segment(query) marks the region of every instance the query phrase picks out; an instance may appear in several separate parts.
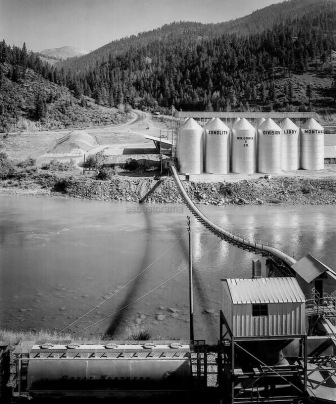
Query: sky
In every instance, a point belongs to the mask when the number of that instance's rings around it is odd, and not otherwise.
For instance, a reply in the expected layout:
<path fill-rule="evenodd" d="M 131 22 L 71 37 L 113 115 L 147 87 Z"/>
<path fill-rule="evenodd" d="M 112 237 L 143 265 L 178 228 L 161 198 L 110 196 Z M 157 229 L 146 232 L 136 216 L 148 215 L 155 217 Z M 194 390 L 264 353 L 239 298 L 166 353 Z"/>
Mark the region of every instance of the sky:
<path fill-rule="evenodd" d="M 7 44 L 22 47 L 24 41 L 29 50 L 37 51 L 65 46 L 72 46 L 89 52 L 117 39 L 153 29 L 174 21 L 194 21 L 206 23 L 213 23 L 226 21 L 247 15 L 254 11 L 284 0 L 0 0 L 0 40 L 4 39 Z"/>

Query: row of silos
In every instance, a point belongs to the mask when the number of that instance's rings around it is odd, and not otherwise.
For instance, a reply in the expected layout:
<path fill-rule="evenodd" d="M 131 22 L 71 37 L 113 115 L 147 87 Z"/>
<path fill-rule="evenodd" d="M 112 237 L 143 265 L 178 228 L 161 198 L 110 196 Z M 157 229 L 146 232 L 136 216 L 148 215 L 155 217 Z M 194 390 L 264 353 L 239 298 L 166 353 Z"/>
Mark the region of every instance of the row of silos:
<path fill-rule="evenodd" d="M 210 120 L 203 128 L 193 119 L 189 118 L 180 128 L 178 133 L 177 154 L 181 173 L 198 174 L 203 173 L 203 166 L 206 173 L 219 174 L 225 174 L 229 172 L 247 174 L 256 172 L 263 173 L 275 173 L 283 171 L 290 171 L 299 169 L 318 170 L 324 168 L 324 128 L 311 118 L 300 129 L 288 118 L 284 119 L 279 126 L 271 119 L 262 119 L 256 129 L 245 118 L 237 119 L 233 125 L 232 130 L 218 118 Z"/>

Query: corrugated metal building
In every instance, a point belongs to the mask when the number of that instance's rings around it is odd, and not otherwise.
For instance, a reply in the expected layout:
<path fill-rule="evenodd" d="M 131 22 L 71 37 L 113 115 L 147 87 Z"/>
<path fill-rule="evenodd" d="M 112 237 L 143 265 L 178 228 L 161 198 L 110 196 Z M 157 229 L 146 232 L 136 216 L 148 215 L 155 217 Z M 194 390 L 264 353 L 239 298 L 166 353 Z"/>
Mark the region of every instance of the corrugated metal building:
<path fill-rule="evenodd" d="M 296 279 L 292 278 L 281 277 L 281 278 L 236 279 L 222 279 L 223 295 L 222 311 L 234 337 L 254 337 L 293 336 L 305 334 L 305 297 Z"/>
<path fill-rule="evenodd" d="M 331 295 L 336 294 L 336 273 L 330 268 L 321 262 L 310 254 L 307 255 L 295 263 L 291 268 L 295 271 L 297 280 L 301 288 L 307 299 L 313 298 L 317 291 L 321 299 L 325 293 Z"/>

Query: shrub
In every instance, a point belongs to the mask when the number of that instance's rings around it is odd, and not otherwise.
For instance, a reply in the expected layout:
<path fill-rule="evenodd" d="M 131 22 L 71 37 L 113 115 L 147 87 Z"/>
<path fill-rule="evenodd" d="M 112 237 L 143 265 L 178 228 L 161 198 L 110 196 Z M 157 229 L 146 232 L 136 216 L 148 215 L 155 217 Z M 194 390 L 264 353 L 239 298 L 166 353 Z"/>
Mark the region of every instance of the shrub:
<path fill-rule="evenodd" d="M 141 341 L 150 340 L 151 338 L 151 334 L 146 330 L 141 330 L 137 331 L 131 335 L 131 338 L 136 341 Z"/>
<path fill-rule="evenodd" d="M 63 162 L 57 161 L 55 158 L 48 163 L 45 163 L 41 165 L 41 169 L 45 170 L 56 171 L 72 171 L 74 168 L 74 162 L 71 158 L 69 162 Z"/>
<path fill-rule="evenodd" d="M 111 179 L 112 176 L 116 175 L 116 171 L 113 169 L 104 168 L 100 169 L 96 177 L 98 179 L 102 180 Z"/>
<path fill-rule="evenodd" d="M 8 158 L 7 154 L 3 152 L 0 152 L 0 178 L 3 179 L 7 178 L 9 176 L 13 175 L 16 171 L 15 167 L 11 161 Z"/>
<path fill-rule="evenodd" d="M 106 161 L 107 157 L 106 154 L 105 156 L 103 151 L 101 151 L 94 155 L 89 155 L 86 159 L 85 164 L 84 162 L 83 167 L 88 168 L 100 169 L 104 164 Z"/>
<path fill-rule="evenodd" d="M 60 179 L 59 179 L 55 182 L 53 190 L 57 192 L 60 192 L 65 193 L 68 185 L 68 181 L 66 179 L 62 178 Z"/>
<path fill-rule="evenodd" d="M 27 158 L 27 159 L 18 163 L 17 166 L 23 168 L 31 167 L 36 165 L 36 159 L 34 159 L 30 157 Z"/>
<path fill-rule="evenodd" d="M 137 160 L 133 159 L 128 159 L 125 164 L 125 169 L 131 171 L 132 171 L 136 170 L 139 166 L 139 164 Z"/>

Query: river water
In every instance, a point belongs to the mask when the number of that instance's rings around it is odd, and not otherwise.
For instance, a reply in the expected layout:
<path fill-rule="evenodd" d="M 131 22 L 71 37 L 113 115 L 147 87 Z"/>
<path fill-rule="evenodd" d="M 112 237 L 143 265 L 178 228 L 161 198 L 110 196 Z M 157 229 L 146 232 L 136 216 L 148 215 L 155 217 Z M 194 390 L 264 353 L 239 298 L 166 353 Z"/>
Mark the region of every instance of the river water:
<path fill-rule="evenodd" d="M 189 338 L 188 260 L 187 208 L 181 205 L 143 205 L 75 200 L 59 197 L 47 198 L 0 196 L 0 274 L 1 288 L 0 315 L 1 327 L 16 330 L 38 329 L 61 330 L 95 307 L 99 306 L 67 329 L 82 336 L 91 336 L 107 333 L 117 338 L 127 338 L 139 331 L 148 331 L 153 338 Z M 225 206 L 221 207 L 201 206 L 202 211 L 221 226 L 244 237 L 273 245 L 298 259 L 309 252 L 332 268 L 336 266 L 336 206 Z M 221 277 L 251 277 L 251 261 L 257 256 L 220 241 L 192 218 L 194 268 L 195 326 L 195 338 L 216 342 L 218 338 L 221 294 Z"/>

